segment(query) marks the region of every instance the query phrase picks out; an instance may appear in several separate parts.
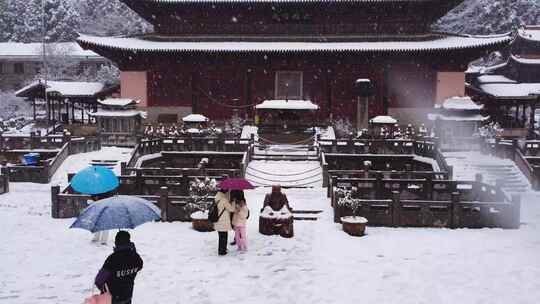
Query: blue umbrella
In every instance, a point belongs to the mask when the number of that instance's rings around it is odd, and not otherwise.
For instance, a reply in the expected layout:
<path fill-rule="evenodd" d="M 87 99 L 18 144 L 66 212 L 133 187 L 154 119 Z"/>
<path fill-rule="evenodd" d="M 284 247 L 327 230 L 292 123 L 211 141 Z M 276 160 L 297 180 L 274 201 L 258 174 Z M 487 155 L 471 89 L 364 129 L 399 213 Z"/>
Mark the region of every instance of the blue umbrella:
<path fill-rule="evenodd" d="M 79 228 L 88 230 L 94 232 L 115 229 L 132 229 L 144 223 L 160 219 L 160 209 L 155 206 L 150 202 L 144 199 L 132 196 L 126 196 L 120 195 L 93 202 L 85 209 L 81 213 L 70 228 Z"/>
<path fill-rule="evenodd" d="M 80 171 L 74 175 L 71 181 L 71 187 L 76 191 L 80 193 L 92 195 L 106 193 L 111 191 L 115 189 L 119 186 L 119 182 L 118 178 L 113 171 L 105 167 L 101 166 L 91 166 Z"/>

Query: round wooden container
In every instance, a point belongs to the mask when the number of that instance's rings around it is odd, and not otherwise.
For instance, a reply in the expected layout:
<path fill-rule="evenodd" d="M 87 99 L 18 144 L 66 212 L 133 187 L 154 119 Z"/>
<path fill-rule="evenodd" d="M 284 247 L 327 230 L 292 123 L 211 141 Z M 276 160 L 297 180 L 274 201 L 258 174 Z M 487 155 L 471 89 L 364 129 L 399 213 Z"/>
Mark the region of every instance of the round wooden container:
<path fill-rule="evenodd" d="M 341 221 L 343 226 L 343 230 L 347 233 L 352 236 L 362 236 L 365 234 L 366 226 L 368 222 L 366 218 L 357 216 L 344 216 L 346 217 L 341 217 Z"/>
<path fill-rule="evenodd" d="M 193 229 L 197 231 L 203 232 L 207 232 L 214 231 L 213 226 L 213 224 L 207 219 L 193 219 L 192 222 Z"/>

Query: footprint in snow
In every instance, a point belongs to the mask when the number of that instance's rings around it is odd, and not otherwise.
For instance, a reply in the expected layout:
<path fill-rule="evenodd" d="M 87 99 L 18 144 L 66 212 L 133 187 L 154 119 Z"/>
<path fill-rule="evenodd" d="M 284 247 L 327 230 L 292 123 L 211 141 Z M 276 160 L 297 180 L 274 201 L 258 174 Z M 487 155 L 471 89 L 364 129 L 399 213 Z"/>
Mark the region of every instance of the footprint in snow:
<path fill-rule="evenodd" d="M 400 274 L 397 272 L 386 272 L 388 273 L 384 273 L 382 277 L 382 279 L 392 278 L 391 277 L 397 276 Z"/>
<path fill-rule="evenodd" d="M 56 296 L 42 296 L 40 297 L 35 298 L 40 300 L 43 299 L 48 300 L 55 299 L 58 297 Z"/>

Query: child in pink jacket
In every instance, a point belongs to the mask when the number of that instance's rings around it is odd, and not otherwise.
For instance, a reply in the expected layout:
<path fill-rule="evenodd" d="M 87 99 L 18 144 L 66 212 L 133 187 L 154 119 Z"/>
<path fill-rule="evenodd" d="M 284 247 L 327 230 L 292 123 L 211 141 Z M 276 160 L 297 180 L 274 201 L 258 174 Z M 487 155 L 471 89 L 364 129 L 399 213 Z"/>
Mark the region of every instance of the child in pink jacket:
<path fill-rule="evenodd" d="M 246 251 L 247 249 L 246 226 L 249 215 L 249 210 L 247 207 L 245 199 L 242 192 L 235 197 L 235 211 L 233 215 L 232 224 L 234 226 L 235 234 L 235 240 L 238 247 L 238 250 L 242 251 Z"/>

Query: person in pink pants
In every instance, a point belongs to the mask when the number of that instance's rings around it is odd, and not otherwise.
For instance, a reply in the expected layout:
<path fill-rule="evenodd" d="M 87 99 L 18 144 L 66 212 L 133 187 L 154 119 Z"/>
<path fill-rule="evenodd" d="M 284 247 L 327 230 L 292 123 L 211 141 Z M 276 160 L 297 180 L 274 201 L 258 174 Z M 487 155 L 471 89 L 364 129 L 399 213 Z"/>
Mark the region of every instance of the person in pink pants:
<path fill-rule="evenodd" d="M 235 241 L 238 247 L 238 250 L 243 251 L 247 251 L 246 225 L 249 217 L 249 210 L 246 203 L 243 191 L 233 191 L 237 193 L 231 193 L 231 197 L 235 203 L 235 211 L 233 215 L 233 219 L 232 223 L 234 227 L 235 233 Z"/>

